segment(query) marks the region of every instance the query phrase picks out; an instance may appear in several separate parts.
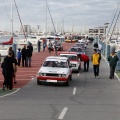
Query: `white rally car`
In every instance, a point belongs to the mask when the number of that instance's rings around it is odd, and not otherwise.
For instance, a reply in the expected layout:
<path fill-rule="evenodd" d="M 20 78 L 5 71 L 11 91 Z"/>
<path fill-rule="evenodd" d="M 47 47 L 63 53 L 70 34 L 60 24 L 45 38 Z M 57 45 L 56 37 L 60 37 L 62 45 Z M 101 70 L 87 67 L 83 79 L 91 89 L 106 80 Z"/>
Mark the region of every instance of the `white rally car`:
<path fill-rule="evenodd" d="M 66 57 L 52 56 L 50 56 L 46 58 L 38 72 L 37 80 L 37 84 L 39 85 L 44 82 L 53 83 L 63 83 L 67 86 L 69 86 L 69 83 L 72 79 L 72 70 L 69 64 L 69 59 Z"/>
<path fill-rule="evenodd" d="M 76 52 L 62 52 L 61 51 L 60 56 L 64 57 L 68 57 L 70 62 L 71 68 L 72 66 L 72 71 L 76 71 L 79 72 L 81 68 L 81 62 L 79 56 Z"/>

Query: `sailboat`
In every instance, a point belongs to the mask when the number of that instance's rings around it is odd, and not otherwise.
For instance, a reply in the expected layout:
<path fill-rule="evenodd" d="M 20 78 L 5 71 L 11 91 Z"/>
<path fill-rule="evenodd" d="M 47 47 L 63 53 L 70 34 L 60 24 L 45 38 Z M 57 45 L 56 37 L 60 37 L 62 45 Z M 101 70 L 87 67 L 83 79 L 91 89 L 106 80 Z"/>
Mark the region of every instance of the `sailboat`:
<path fill-rule="evenodd" d="M 1 44 L 4 45 L 12 45 L 13 43 L 13 37 L 11 37 L 9 41 L 2 42 Z"/>
<path fill-rule="evenodd" d="M 42 34 L 40 37 L 40 35 L 28 37 L 27 39 L 20 39 L 16 40 L 16 41 L 19 47 L 20 46 L 27 45 L 29 41 L 32 45 L 34 47 L 32 48 L 37 48 L 37 45 L 39 39 L 41 42 L 42 44 L 44 40 L 46 40 L 46 44 L 50 43 L 49 42 L 50 39 L 52 43 L 59 38 L 60 41 L 64 41 L 65 37 L 64 36 L 52 35 L 48 35 L 47 32 L 47 17 L 46 18 L 46 29 L 44 33 L 46 34 Z M 48 8 L 47 0 L 46 3 L 46 13 L 47 13 L 47 9 L 48 9 L 52 23 L 54 28 L 54 32 L 56 33 L 56 31 L 53 21 L 50 11 L 49 6 Z M 45 15 L 47 16 L 47 14 Z M 38 30 L 39 32 L 39 29 Z"/>
<path fill-rule="evenodd" d="M 8 50 L 11 45 L 12 47 L 13 41 L 13 12 L 12 14 L 13 10 L 13 0 L 11 0 L 11 37 L 9 41 L 7 41 L 0 43 L 0 56 L 2 57 L 6 57 L 4 56 L 8 55 Z M 0 62 L 2 62 L 1 60 Z"/>

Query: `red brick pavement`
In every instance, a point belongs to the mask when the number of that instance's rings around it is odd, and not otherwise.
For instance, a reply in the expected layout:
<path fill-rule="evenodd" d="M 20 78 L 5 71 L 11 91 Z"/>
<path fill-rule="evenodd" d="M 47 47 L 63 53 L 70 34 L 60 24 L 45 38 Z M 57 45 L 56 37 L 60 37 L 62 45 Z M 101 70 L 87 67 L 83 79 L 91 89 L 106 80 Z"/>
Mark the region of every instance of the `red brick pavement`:
<path fill-rule="evenodd" d="M 14 88 L 20 88 L 24 86 L 25 85 L 34 78 L 35 78 L 40 67 L 44 60 L 47 56 L 51 56 L 54 55 L 54 51 L 53 50 L 51 54 L 50 55 L 47 49 L 46 50 L 45 52 L 42 51 L 38 53 L 39 52 L 34 52 L 32 58 L 32 62 L 31 66 L 33 67 L 27 67 L 29 68 L 25 67 L 18 67 L 16 77 L 17 84 L 14 84 Z M 63 43 L 63 47 L 64 51 L 67 51 L 70 47 L 74 45 L 76 43 Z M 0 70 L 0 88 L 2 88 L 3 81 L 2 70 L 1 68 Z"/>

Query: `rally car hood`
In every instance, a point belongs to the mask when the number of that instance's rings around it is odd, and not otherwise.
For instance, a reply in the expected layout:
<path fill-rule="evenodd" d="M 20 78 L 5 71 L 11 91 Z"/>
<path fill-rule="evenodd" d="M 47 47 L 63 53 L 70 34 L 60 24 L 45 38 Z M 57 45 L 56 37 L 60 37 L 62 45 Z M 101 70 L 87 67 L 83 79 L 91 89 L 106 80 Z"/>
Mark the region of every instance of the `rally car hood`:
<path fill-rule="evenodd" d="M 38 72 L 41 73 L 39 72 L 44 73 L 50 73 L 63 74 L 67 74 L 68 70 L 68 68 L 64 68 L 52 67 L 41 67 Z"/>
<path fill-rule="evenodd" d="M 79 62 L 76 60 L 77 61 L 70 60 L 70 64 L 71 63 L 75 64 Z"/>

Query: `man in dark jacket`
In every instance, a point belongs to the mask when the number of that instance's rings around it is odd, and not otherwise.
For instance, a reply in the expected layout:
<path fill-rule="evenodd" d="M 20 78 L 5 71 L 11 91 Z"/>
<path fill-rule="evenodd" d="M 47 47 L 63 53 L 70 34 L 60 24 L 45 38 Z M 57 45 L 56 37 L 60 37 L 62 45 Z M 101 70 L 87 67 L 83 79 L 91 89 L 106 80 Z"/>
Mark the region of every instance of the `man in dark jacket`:
<path fill-rule="evenodd" d="M 112 50 L 111 54 L 108 58 L 109 63 L 110 67 L 110 74 L 109 78 L 112 79 L 114 78 L 114 74 L 116 65 L 117 65 L 117 61 L 119 60 L 118 56 L 115 54 L 115 50 Z"/>
<path fill-rule="evenodd" d="M 94 46 L 97 50 L 98 47 L 98 45 L 97 41 L 94 45 Z"/>
<path fill-rule="evenodd" d="M 31 62 L 32 52 L 29 45 L 28 47 L 27 45 L 26 54 L 26 67 L 31 67 Z"/>
<path fill-rule="evenodd" d="M 6 63 L 5 68 L 3 68 L 5 71 L 4 76 L 5 74 L 5 77 L 6 83 L 3 83 L 4 86 L 7 82 L 8 87 L 7 85 L 7 87 L 10 89 L 8 90 L 12 90 L 13 88 L 13 75 L 15 75 L 15 68 L 16 70 L 15 63 L 15 58 L 11 56 L 13 56 L 13 52 L 12 51 L 8 51 L 8 57 L 7 55 L 4 59 L 5 65 Z M 5 82 L 5 81 L 4 80 L 4 82 Z M 3 89 L 4 91 L 4 88 Z"/>
<path fill-rule="evenodd" d="M 41 41 L 39 39 L 37 44 L 38 50 L 38 52 L 40 52 L 41 46 Z"/>
<path fill-rule="evenodd" d="M 23 67 L 26 66 L 26 47 L 25 45 L 22 49 L 21 53 L 22 55 L 22 65 Z"/>

